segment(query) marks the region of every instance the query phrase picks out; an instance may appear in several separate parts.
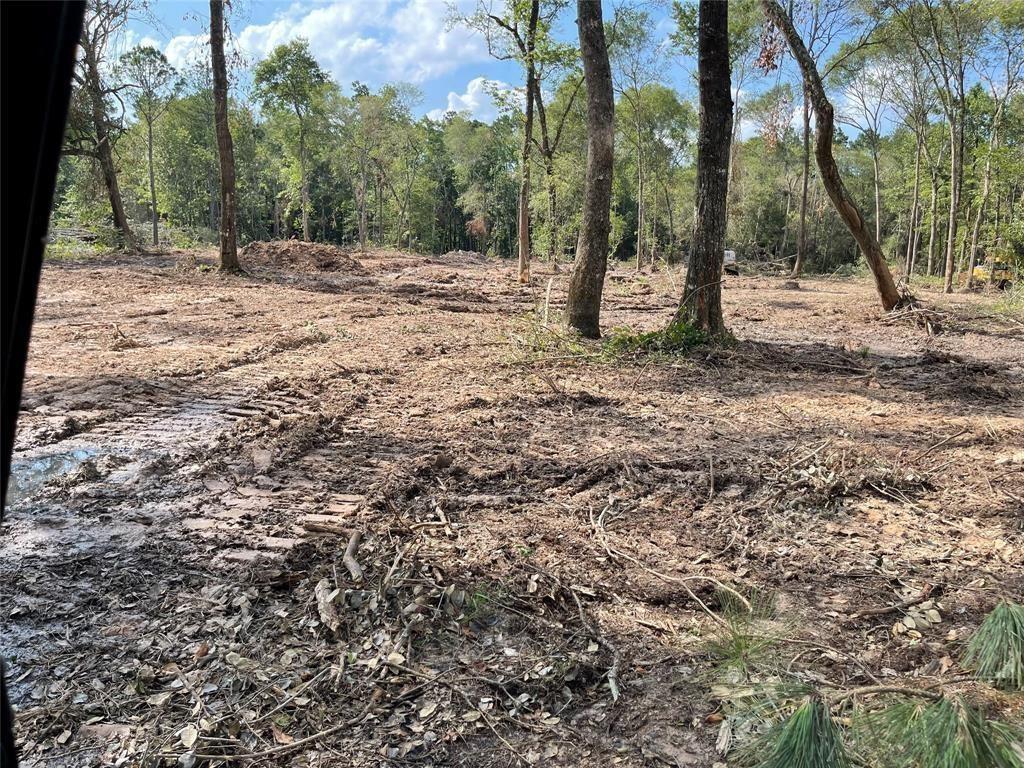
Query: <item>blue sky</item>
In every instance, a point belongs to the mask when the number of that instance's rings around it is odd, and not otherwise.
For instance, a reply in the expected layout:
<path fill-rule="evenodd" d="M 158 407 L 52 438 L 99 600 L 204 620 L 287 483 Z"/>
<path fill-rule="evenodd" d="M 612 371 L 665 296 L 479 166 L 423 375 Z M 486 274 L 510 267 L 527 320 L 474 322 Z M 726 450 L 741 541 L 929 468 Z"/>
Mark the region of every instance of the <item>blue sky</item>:
<path fill-rule="evenodd" d="M 445 0 L 297 0 L 293 2 L 266 0 L 234 0 L 228 24 L 249 68 L 278 45 L 298 37 L 306 38 L 319 62 L 346 91 L 355 79 L 375 88 L 384 83 L 400 81 L 415 84 L 424 94 L 417 113 L 438 115 L 449 109 L 468 111 L 480 119 L 490 120 L 497 114 L 483 81 L 518 86 L 523 75 L 516 63 L 497 61 L 489 56 L 483 38 L 462 27 L 448 28 L 449 3 Z M 154 0 L 147 12 L 130 21 L 127 47 L 142 42 L 161 48 L 174 66 L 181 68 L 207 54 L 202 50 L 209 11 L 208 0 Z M 646 6 L 660 34 L 666 34 L 672 28 L 666 3 L 652 2 Z M 676 56 L 664 78 L 681 88 L 688 79 L 684 63 Z M 559 36 L 575 37 L 574 4 L 570 3 L 558 28 Z M 237 73 L 237 81 L 243 91 L 248 81 L 244 71 Z M 475 6 L 475 0 L 459 0 L 459 6 L 468 10 Z M 611 16 L 613 4 L 605 0 L 605 16 Z"/>

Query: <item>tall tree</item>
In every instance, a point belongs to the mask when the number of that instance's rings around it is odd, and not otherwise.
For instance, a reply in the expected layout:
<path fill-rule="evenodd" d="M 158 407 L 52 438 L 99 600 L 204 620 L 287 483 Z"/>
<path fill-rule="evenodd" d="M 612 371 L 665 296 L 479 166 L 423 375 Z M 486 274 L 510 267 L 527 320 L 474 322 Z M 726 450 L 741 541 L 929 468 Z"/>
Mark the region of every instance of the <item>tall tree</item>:
<path fill-rule="evenodd" d="M 137 46 L 120 58 L 120 72 L 130 90 L 130 101 L 138 118 L 144 122 L 146 131 L 148 168 L 153 245 L 159 245 L 158 221 L 159 217 L 154 166 L 154 124 L 166 109 L 178 86 L 178 74 L 160 51 L 150 46 Z"/>
<path fill-rule="evenodd" d="M 577 0 L 577 23 L 586 85 L 587 107 L 587 161 L 581 221 L 574 266 L 570 279 L 567 302 L 567 320 L 569 326 L 588 338 L 600 338 L 600 307 L 608 256 L 614 152 L 614 91 L 605 37 L 600 0 Z"/>
<path fill-rule="evenodd" d="M 310 117 L 322 88 L 329 79 L 310 52 L 308 42 L 302 39 L 298 39 L 277 47 L 268 58 L 258 64 L 254 72 L 255 93 L 265 108 L 290 110 L 294 113 L 298 123 L 298 158 L 300 177 L 303 240 L 311 241 L 310 218 L 308 151 L 307 143 Z"/>
<path fill-rule="evenodd" d="M 121 128 L 120 123 L 124 112 L 116 121 L 111 114 L 112 102 L 122 88 L 111 85 L 107 79 L 107 57 L 111 43 L 125 26 L 135 0 L 88 0 L 79 45 L 81 49 L 74 74 L 75 93 L 72 102 L 64 153 L 92 157 L 97 161 L 101 170 L 111 209 L 113 224 L 127 249 L 136 250 L 138 246 L 126 214 L 119 185 L 113 150 L 113 145 Z"/>
<path fill-rule="evenodd" d="M 228 118 L 228 87 L 227 70 L 224 49 L 224 0 L 210 0 L 210 12 L 211 16 L 210 39 L 217 144 L 220 163 L 221 216 L 220 229 L 220 269 L 234 272 L 239 269 L 237 250 L 237 207 L 234 154 Z"/>
<path fill-rule="evenodd" d="M 647 214 L 646 202 L 647 184 L 647 146 L 644 140 L 645 100 L 646 87 L 658 79 L 664 63 L 661 49 L 656 43 L 652 31 L 654 26 L 648 13 L 641 9 L 622 7 L 617 9 L 613 25 L 613 38 L 611 42 L 611 55 L 615 70 L 615 88 L 628 106 L 633 119 L 632 131 L 626 135 L 633 146 L 635 155 L 637 184 L 636 199 L 636 269 L 641 270 L 647 243 L 645 237 Z"/>
<path fill-rule="evenodd" d="M 983 37 L 987 16 L 981 0 L 890 0 L 899 23 L 927 68 L 936 90 L 949 128 L 950 166 L 950 200 L 946 240 L 944 293 L 952 293 L 957 239 L 964 175 L 964 157 L 967 72 Z"/>
<path fill-rule="evenodd" d="M 729 52 L 728 3 L 711 0 L 701 0 L 699 8 L 698 47 L 699 110 L 697 148 L 697 182 L 692 243 L 683 293 L 673 323 L 688 323 L 713 337 L 725 334 L 721 303 L 721 287 L 727 216 L 729 162 L 733 120 Z"/>
<path fill-rule="evenodd" d="M 760 0 L 768 20 L 779 30 L 787 43 L 802 72 L 805 88 L 813 108 L 816 122 L 815 156 L 823 184 L 834 206 L 855 239 L 872 273 L 883 308 L 888 311 L 898 307 L 901 299 L 885 260 L 878 242 L 872 235 L 859 208 L 846 189 L 833 155 L 832 147 L 835 134 L 834 109 L 826 94 L 822 80 L 815 63 L 788 14 L 776 0 Z"/>

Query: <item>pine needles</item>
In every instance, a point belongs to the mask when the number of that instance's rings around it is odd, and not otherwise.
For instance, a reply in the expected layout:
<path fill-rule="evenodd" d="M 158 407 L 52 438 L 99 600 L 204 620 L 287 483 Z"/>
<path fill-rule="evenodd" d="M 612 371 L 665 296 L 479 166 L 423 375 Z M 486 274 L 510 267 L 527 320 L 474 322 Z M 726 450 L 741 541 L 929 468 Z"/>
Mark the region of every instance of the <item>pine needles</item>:
<path fill-rule="evenodd" d="M 1024 606 L 1004 599 L 988 615 L 968 645 L 964 658 L 964 666 L 973 670 L 982 678 L 1003 689 L 1020 691 L 1024 690 Z"/>
<path fill-rule="evenodd" d="M 758 751 L 768 751 L 768 756 L 757 764 L 758 768 L 847 768 L 850 764 L 843 742 L 841 731 L 833 719 L 825 702 L 819 696 L 811 696 L 785 721 L 763 736 Z"/>
<path fill-rule="evenodd" d="M 1023 747 L 1024 734 L 1018 727 L 986 718 L 981 711 L 971 706 L 961 698 L 944 698 L 926 705 L 919 702 L 898 702 L 859 717 L 854 732 L 854 739 L 867 765 L 891 768 L 1024 768 L 1024 754 L 1017 749 Z"/>

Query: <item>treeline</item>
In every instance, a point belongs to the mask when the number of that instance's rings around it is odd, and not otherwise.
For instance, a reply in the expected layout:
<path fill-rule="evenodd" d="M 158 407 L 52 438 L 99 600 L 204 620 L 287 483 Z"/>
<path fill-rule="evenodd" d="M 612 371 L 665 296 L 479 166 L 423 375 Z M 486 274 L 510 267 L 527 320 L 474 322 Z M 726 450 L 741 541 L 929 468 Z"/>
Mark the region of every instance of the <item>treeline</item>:
<path fill-rule="evenodd" d="M 578 47 L 552 37 L 556 17 L 575 11 L 561 2 L 511 3 L 489 5 L 452 23 L 469 24 L 488 37 L 496 54 L 522 62 L 524 82 L 514 93 L 495 92 L 503 113 L 490 124 L 452 113 L 438 120 L 415 116 L 422 97 L 414 87 L 398 83 L 379 87 L 334 82 L 300 39 L 281 46 L 264 61 L 246 64 L 251 76 L 228 104 L 236 172 L 239 239 L 299 238 L 361 247 L 384 246 L 435 252 L 466 248 L 511 258 L 521 249 L 520 220 L 527 221 L 527 252 L 537 259 L 570 260 L 577 246 L 587 149 L 585 87 Z M 952 4 L 929 0 L 887 0 L 873 4 L 870 15 L 845 0 L 801 0 L 792 15 L 837 107 L 836 162 L 890 263 L 901 271 L 945 275 L 948 284 L 979 260 L 1020 260 L 1024 255 L 1024 98 L 1020 90 L 1023 52 L 1020 5 L 982 0 Z M 137 48 L 115 59 L 111 54 L 133 0 L 91 0 L 55 213 L 60 222 L 117 233 L 121 244 L 215 242 L 220 219 L 219 174 L 211 73 L 208 63 L 177 73 L 155 48 Z M 731 2 L 729 38 L 734 114 L 729 170 L 726 245 L 746 258 L 801 270 L 832 271 L 857 260 L 857 244 L 829 202 L 813 159 L 814 117 L 798 70 L 773 39 L 756 0 Z M 691 247 L 696 173 L 697 103 L 665 82 L 665 72 L 696 53 L 696 6 L 676 2 L 672 46 L 654 37 L 655 24 L 643 7 L 622 7 L 605 24 L 616 101 L 609 254 L 640 266 L 685 258 Z M 776 44 L 777 66 L 764 66 Z"/>

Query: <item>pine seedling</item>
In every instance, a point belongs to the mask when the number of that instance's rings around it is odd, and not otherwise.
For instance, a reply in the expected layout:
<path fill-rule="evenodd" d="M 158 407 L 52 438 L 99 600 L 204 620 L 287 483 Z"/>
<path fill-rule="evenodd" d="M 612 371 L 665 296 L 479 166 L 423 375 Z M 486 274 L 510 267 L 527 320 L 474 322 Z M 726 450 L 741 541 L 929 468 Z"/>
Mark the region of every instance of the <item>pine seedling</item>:
<path fill-rule="evenodd" d="M 964 665 L 975 672 L 980 677 L 1003 689 L 1020 691 L 1024 690 L 1024 606 L 1004 599 L 987 616 L 969 643 L 964 659 Z"/>
<path fill-rule="evenodd" d="M 847 768 L 851 765 L 844 746 L 840 729 L 833 719 L 825 702 L 818 695 L 811 695 L 787 719 L 772 729 L 750 746 L 749 755 L 766 755 L 753 763 L 759 768 Z"/>
<path fill-rule="evenodd" d="M 1024 753 L 1020 752 L 1024 735 L 1018 727 L 986 718 L 982 712 L 966 703 L 962 698 L 952 699 L 943 698 L 931 703 L 906 701 L 893 704 L 860 717 L 854 730 L 855 738 L 867 765 L 891 768 L 1024 768 Z"/>

